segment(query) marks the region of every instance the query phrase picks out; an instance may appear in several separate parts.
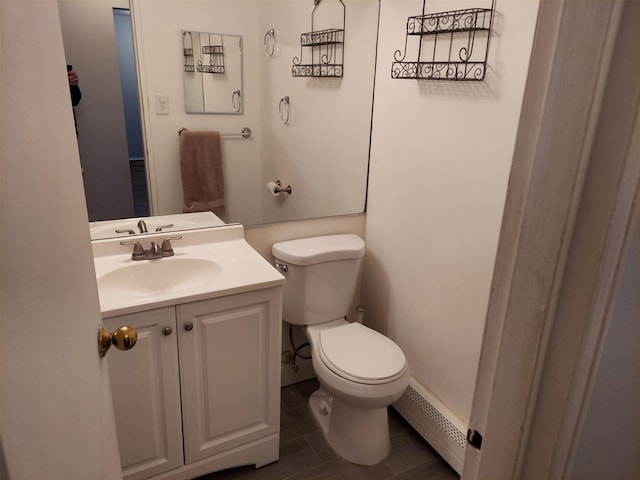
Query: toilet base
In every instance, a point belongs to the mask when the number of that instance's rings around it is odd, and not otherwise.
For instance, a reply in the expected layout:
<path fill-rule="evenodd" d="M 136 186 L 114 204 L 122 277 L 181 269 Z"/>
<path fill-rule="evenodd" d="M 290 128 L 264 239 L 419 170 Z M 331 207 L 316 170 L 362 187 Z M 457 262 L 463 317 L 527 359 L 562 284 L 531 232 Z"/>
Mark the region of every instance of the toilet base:
<path fill-rule="evenodd" d="M 390 452 L 390 439 L 387 407 L 368 409 L 355 408 L 332 396 L 321 387 L 318 391 L 314 392 L 309 399 L 309 407 L 328 443 L 339 456 L 355 464 L 368 465 L 374 465 L 385 459 Z"/>

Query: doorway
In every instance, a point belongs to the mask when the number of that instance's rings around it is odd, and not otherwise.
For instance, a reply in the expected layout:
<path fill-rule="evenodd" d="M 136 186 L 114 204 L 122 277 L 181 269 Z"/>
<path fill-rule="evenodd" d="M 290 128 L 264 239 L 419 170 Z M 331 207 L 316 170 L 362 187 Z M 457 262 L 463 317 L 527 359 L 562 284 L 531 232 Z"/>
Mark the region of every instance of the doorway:
<path fill-rule="evenodd" d="M 136 68 L 134 52 L 130 10 L 121 8 L 114 8 L 113 13 L 118 61 L 120 69 L 120 76 L 126 133 L 133 200 L 134 216 L 149 216 L 150 212 L 149 206 L 146 173 L 142 127 Z"/>
<path fill-rule="evenodd" d="M 82 99 L 73 109 L 77 123 L 78 145 L 82 169 L 86 203 L 89 221 L 97 221 L 144 216 L 150 214 L 145 169 L 145 161 L 131 24 L 128 0 L 96 0 L 89 2 L 78 2 L 74 0 L 58 0 L 66 61 L 77 72 Z"/>

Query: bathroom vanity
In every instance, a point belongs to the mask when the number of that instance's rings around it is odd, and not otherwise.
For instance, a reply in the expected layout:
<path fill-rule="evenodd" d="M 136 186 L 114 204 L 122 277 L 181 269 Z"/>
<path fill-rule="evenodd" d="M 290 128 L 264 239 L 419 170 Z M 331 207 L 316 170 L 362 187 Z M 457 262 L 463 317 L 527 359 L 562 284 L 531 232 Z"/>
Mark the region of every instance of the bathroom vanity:
<path fill-rule="evenodd" d="M 263 465 L 278 460 L 279 453 L 281 306 L 283 277 L 244 241 L 244 227 L 238 225 L 179 232 L 182 238 L 171 241 L 174 252 L 172 257 L 135 261 L 131 259 L 133 246 L 120 244 L 121 238 L 92 242 L 104 325 L 109 332 L 127 324 L 137 331 L 137 343 L 130 351 L 110 351 L 106 358 L 109 366 L 123 476 L 127 480 L 154 479 L 189 479 L 211 472 L 240 465 Z M 176 232 L 147 235 L 137 238 L 145 249 L 152 242 L 161 243 L 165 238 L 176 236 Z"/>

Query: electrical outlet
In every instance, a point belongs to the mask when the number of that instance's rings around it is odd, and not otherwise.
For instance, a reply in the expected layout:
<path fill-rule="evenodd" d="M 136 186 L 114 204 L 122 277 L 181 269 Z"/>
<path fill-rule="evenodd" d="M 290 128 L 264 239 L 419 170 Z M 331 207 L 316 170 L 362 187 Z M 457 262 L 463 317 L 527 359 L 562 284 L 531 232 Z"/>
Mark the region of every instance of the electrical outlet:
<path fill-rule="evenodd" d="M 169 95 L 155 95 L 155 113 L 158 115 L 167 115 L 170 113 L 169 102 Z"/>

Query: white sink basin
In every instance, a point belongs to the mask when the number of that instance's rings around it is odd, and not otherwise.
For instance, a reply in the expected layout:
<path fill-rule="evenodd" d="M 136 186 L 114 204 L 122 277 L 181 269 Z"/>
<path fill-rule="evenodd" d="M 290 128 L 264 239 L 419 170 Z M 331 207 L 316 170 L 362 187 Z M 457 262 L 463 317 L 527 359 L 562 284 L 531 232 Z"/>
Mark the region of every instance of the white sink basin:
<path fill-rule="evenodd" d="M 218 227 L 181 231 L 182 238 L 170 241 L 175 254 L 170 257 L 136 261 L 132 260 L 133 245 L 121 245 L 122 237 L 93 241 L 92 245 L 101 311 L 104 318 L 239 293 L 282 285 L 285 278 L 244 240 L 244 229 L 240 224 Z M 152 242 L 161 245 L 164 239 L 176 234 L 161 232 L 134 237 L 146 251 Z"/>
<path fill-rule="evenodd" d="M 126 266 L 110 271 L 98 277 L 98 287 L 100 291 L 107 291 L 111 294 L 123 295 L 131 297 L 174 294 L 190 290 L 210 282 L 221 273 L 222 269 L 220 265 L 210 260 L 195 258 L 182 258 L 171 257 L 165 258 L 132 262 Z"/>

